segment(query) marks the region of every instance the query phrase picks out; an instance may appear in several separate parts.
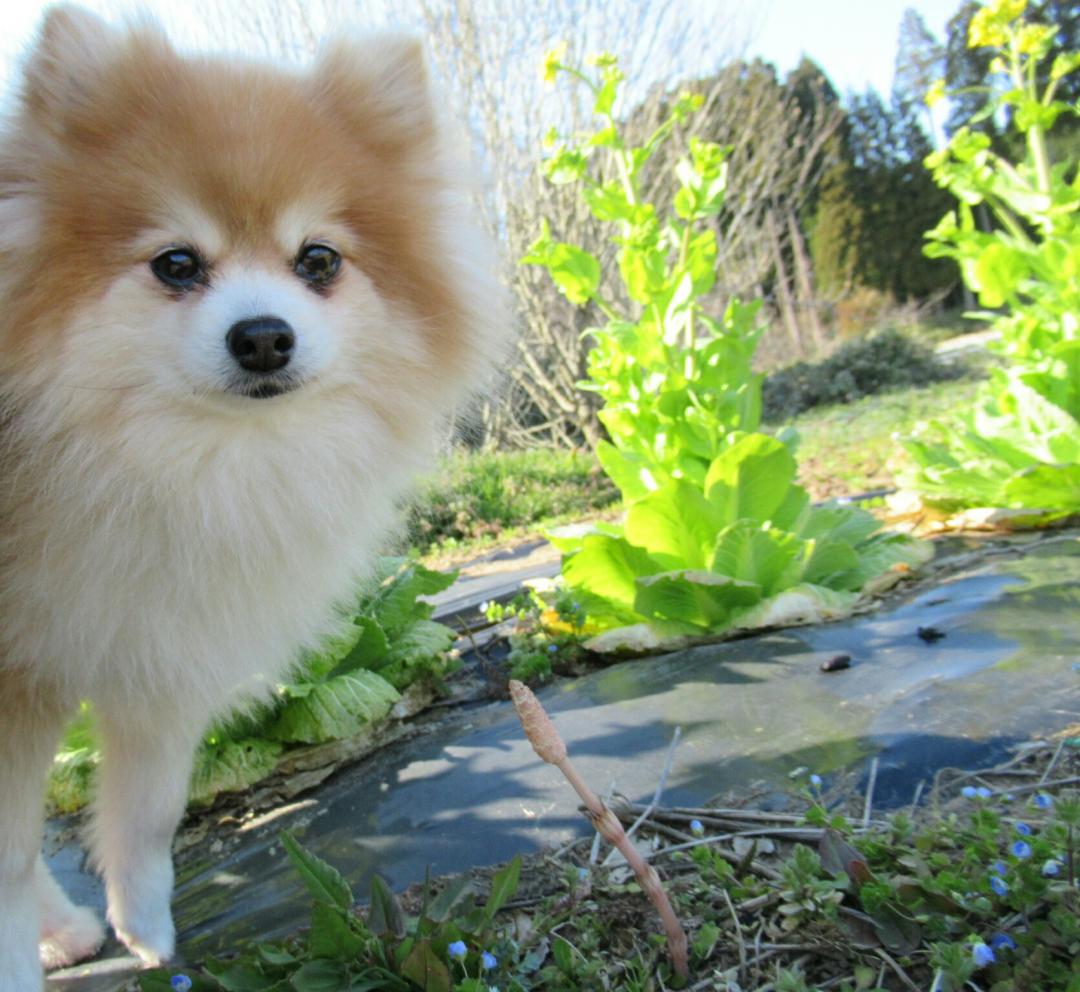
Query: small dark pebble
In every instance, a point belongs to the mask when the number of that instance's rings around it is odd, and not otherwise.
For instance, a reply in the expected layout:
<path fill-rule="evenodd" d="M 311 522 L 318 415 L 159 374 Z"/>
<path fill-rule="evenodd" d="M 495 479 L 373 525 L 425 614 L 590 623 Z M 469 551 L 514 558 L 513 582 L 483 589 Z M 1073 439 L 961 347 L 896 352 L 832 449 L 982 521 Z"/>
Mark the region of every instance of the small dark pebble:
<path fill-rule="evenodd" d="M 842 653 L 831 656 L 822 662 L 820 667 L 823 672 L 835 672 L 844 670 L 851 667 L 852 660 L 850 655 Z"/>
<path fill-rule="evenodd" d="M 932 626 L 920 626 L 917 630 L 917 636 L 927 644 L 931 644 L 947 636 L 944 632 Z"/>

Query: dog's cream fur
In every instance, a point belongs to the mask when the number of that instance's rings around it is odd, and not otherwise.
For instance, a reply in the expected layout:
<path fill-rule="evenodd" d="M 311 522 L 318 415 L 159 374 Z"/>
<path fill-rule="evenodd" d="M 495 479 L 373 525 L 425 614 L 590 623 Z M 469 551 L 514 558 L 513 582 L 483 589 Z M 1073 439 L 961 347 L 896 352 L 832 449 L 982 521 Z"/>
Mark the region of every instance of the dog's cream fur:
<path fill-rule="evenodd" d="M 244 697 L 259 696 L 335 624 L 335 608 L 351 597 L 411 475 L 428 456 L 447 412 L 495 350 L 505 324 L 489 250 L 468 217 L 467 196 L 437 123 L 418 46 L 400 37 L 338 43 L 304 75 L 236 61 L 183 58 L 150 26 L 119 33 L 80 9 L 61 7 L 49 12 L 27 66 L 20 107 L 0 138 L 0 992 L 38 992 L 42 970 L 92 955 L 105 935 L 94 915 L 69 903 L 39 857 L 42 786 L 58 736 L 81 698 L 94 702 L 105 753 L 92 822 L 92 851 L 106 881 L 109 921 L 125 944 L 149 963 L 173 954 L 171 838 L 182 813 L 193 751 L 208 722 Z M 229 393 L 225 333 L 235 321 L 268 313 L 289 321 L 298 336 L 293 368 L 303 385 L 271 400 Z M 176 295 L 155 279 L 148 262 L 163 246 L 194 245 L 212 264 L 210 284 Z M 334 245 L 344 258 L 340 274 L 326 293 L 315 293 L 292 272 L 291 259 L 312 238 Z"/>

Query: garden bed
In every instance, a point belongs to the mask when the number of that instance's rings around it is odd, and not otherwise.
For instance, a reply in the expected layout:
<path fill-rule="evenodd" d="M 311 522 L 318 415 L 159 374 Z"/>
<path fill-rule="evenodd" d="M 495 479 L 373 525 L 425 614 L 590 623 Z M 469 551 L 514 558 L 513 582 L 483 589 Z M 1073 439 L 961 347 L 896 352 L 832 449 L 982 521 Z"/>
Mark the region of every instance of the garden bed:
<path fill-rule="evenodd" d="M 875 808 L 909 803 L 919 782 L 942 765 L 998 760 L 1018 741 L 1080 721 L 1080 678 L 1071 667 L 1080 656 L 1076 605 L 1080 544 L 1074 531 L 1006 539 L 949 539 L 948 551 L 930 573 L 894 596 L 883 612 L 835 624 L 782 631 L 621 665 L 557 684 L 542 693 L 586 775 L 603 792 L 613 780 L 620 791 L 638 801 L 652 794 L 676 724 L 685 730 L 667 792 L 670 802 L 693 807 L 735 788 L 747 802 L 749 781 L 777 795 L 791 787 L 790 772 L 801 766 L 821 774 L 830 789 L 853 777 L 862 792 L 870 761 L 879 757 Z M 350 767 L 341 767 L 309 792 L 286 799 L 270 790 L 234 796 L 189 817 L 179 838 L 176 914 L 184 957 L 189 963 L 295 930 L 307 916 L 306 900 L 282 853 L 278 835 L 286 828 L 342 870 L 360 893 L 377 870 L 399 889 L 418 882 L 428 868 L 437 875 L 576 841 L 584 828 L 562 783 L 532 756 L 506 703 L 490 702 L 431 711 L 403 725 L 407 736 Z M 102 903 L 98 882 L 80 870 L 75 848 L 61 845 L 50 859 L 68 889 L 90 904 Z M 843 652 L 853 656 L 849 670 L 824 674 L 820 663 Z M 77 990 L 118 987 L 73 976 Z"/>

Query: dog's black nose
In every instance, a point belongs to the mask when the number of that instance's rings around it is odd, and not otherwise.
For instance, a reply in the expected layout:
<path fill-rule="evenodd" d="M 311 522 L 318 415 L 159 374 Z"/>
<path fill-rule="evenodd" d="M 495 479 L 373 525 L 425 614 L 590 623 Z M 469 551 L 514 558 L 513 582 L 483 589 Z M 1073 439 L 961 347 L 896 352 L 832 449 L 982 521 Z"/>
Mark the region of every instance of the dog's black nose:
<path fill-rule="evenodd" d="M 241 367 L 251 372 L 268 373 L 284 368 L 290 360 L 295 343 L 295 334 L 288 323 L 276 317 L 261 316 L 236 322 L 227 332 L 226 343 L 229 350 Z"/>

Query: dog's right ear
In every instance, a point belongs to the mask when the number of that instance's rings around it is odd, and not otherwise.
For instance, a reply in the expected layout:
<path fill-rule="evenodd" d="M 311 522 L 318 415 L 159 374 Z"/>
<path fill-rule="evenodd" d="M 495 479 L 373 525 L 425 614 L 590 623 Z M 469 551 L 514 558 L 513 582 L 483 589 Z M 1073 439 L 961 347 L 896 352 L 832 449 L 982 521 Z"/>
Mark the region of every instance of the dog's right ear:
<path fill-rule="evenodd" d="M 94 13 L 73 5 L 63 4 L 48 9 L 40 28 L 38 38 L 26 64 L 22 96 L 23 103 L 29 113 L 52 129 L 80 116 L 80 111 L 89 109 L 97 83 L 104 69 L 120 48 L 121 36 Z"/>

